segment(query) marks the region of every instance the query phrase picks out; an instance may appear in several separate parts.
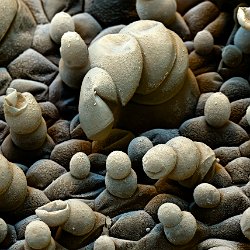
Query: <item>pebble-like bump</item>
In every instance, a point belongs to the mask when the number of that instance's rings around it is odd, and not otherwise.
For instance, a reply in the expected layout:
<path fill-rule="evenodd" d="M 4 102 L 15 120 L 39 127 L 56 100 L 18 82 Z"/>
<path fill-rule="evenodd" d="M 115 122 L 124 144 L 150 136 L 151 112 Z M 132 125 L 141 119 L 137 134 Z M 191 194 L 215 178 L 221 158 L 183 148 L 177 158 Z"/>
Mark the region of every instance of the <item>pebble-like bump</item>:
<path fill-rule="evenodd" d="M 210 95 L 205 104 L 204 111 L 205 118 L 207 123 L 213 127 L 219 128 L 226 124 L 229 120 L 231 112 L 231 107 L 230 102 L 226 95 L 220 92 L 217 92 Z"/>
<path fill-rule="evenodd" d="M 147 153 L 143 156 L 142 160 L 143 168 L 148 177 L 152 179 L 158 179 L 167 175 L 174 169 L 176 164 L 177 158 L 176 152 L 169 146 L 165 144 L 158 144 L 147 151 Z"/>
<path fill-rule="evenodd" d="M 194 191 L 193 195 L 195 203 L 200 207 L 205 208 L 213 208 L 219 205 L 221 198 L 220 193 L 218 189 L 212 185 L 207 183 L 200 183 L 194 190 Z"/>

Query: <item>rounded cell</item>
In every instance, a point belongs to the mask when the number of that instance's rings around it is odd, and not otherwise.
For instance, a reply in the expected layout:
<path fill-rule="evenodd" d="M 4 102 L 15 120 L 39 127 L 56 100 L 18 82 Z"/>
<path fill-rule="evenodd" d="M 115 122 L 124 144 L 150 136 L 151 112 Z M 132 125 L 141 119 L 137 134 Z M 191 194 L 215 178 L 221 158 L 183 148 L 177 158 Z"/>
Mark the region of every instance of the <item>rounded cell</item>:
<path fill-rule="evenodd" d="M 77 152 L 79 153 L 74 154 L 71 159 L 70 162 L 70 172 L 72 176 L 78 179 L 83 179 L 87 177 L 89 175 L 90 171 L 90 162 L 88 157 L 85 153 L 81 152 Z"/>
<path fill-rule="evenodd" d="M 175 168 L 177 160 L 177 155 L 174 149 L 171 147 L 165 144 L 158 144 L 147 151 L 147 153 L 143 156 L 142 160 L 143 168 L 145 172 L 150 178 L 155 179 L 159 179 L 165 176 L 166 176 Z"/>
<path fill-rule="evenodd" d="M 219 205 L 221 198 L 220 193 L 218 189 L 212 185 L 207 183 L 200 183 L 194 190 L 194 191 L 193 195 L 195 203 L 200 207 L 205 208 L 213 208 Z"/>
<path fill-rule="evenodd" d="M 50 24 L 50 28 L 49 32 L 52 40 L 57 44 L 59 44 L 61 43 L 61 39 L 64 33 L 65 33 L 69 31 L 74 31 L 75 29 L 75 27 L 74 22 L 72 18 L 68 13 L 64 12 L 60 12 L 56 14 L 55 15 L 52 19 Z"/>
<path fill-rule="evenodd" d="M 94 250 L 115 250 L 115 245 L 113 241 L 109 236 L 105 235 L 101 235 L 94 243 Z"/>
<path fill-rule="evenodd" d="M 51 240 L 51 232 L 49 227 L 48 226 L 48 225 L 41 221 L 31 221 L 27 226 L 25 232 L 25 240 L 29 247 L 33 248 L 34 249 L 41 249 L 45 248 L 50 244 Z"/>
<path fill-rule="evenodd" d="M 131 163 L 130 159 L 127 154 L 121 151 L 114 151 L 108 155 L 106 162 L 106 169 L 109 176 L 114 179 L 118 180 L 123 179 L 129 175 L 131 171 Z"/>
<path fill-rule="evenodd" d="M 180 208 L 177 205 L 173 203 L 165 203 L 161 205 L 158 210 L 158 218 L 161 223 L 166 227 L 173 227 L 180 223 L 182 219 L 182 212 Z"/>
<path fill-rule="evenodd" d="M 178 136 L 174 138 L 169 141 L 165 144 L 173 148 L 177 155 L 177 161 L 175 167 L 172 172 L 168 175 L 169 178 L 174 180 L 181 181 L 186 179 L 192 176 L 196 170 L 199 164 L 200 160 L 200 152 L 193 141 L 190 139 L 186 137 L 182 136 Z"/>
<path fill-rule="evenodd" d="M 203 31 L 199 31 L 194 38 L 194 48 L 197 53 L 201 55 L 207 55 L 211 53 L 213 49 L 214 43 L 214 41 L 213 37 L 210 32 L 206 30 L 201 30 Z"/>
<path fill-rule="evenodd" d="M 229 120 L 231 112 L 231 107 L 230 102 L 226 95 L 220 92 L 217 92 L 210 95 L 205 104 L 204 111 L 205 118 L 207 123 L 213 127 L 219 128 L 226 124 Z"/>

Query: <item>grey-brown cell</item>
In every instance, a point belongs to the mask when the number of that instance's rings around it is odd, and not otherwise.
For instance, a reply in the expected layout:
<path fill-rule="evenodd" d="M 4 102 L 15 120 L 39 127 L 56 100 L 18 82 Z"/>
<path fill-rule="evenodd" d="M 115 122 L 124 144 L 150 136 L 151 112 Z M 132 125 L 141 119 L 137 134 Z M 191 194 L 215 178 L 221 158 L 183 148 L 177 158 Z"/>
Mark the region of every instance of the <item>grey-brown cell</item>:
<path fill-rule="evenodd" d="M 169 25 L 167 25 L 168 28 L 173 31 L 181 37 L 183 41 L 188 42 L 189 42 L 190 38 L 191 38 L 191 33 L 189 28 L 182 15 L 178 12 L 175 13 L 175 18 L 173 22 Z M 191 42 L 191 46 L 190 49 L 193 45 L 193 41 L 190 41 Z M 190 52 L 189 48 L 188 51 Z"/>
<path fill-rule="evenodd" d="M 222 166 L 226 166 L 229 162 L 239 157 L 241 157 L 241 153 L 240 152 L 239 147 L 229 147 L 225 146 L 223 147 L 219 147 L 215 149 L 214 148 L 214 152 L 216 156 L 216 158 L 218 158 L 220 163 Z"/>
<path fill-rule="evenodd" d="M 48 97 L 48 86 L 40 82 L 36 81 L 29 80 L 23 79 L 15 79 L 10 83 L 9 88 L 17 89 L 17 92 L 24 93 L 24 92 L 28 92 L 34 96 L 37 102 L 46 101 Z"/>
<path fill-rule="evenodd" d="M 9 86 L 12 80 L 12 79 L 9 73 L 6 68 L 2 67 L 0 69 L 0 92 L 1 96 L 5 94 L 7 89 Z"/>
<path fill-rule="evenodd" d="M 138 20 L 138 16 L 136 10 L 136 0 L 113 0 L 105 2 L 101 0 L 97 0 L 93 1 L 86 1 L 85 4 L 85 9 L 84 7 L 85 12 L 89 13 L 99 22 L 101 26 L 105 28 L 108 27 L 115 25 L 126 24 L 130 23 L 136 20 Z"/>
<path fill-rule="evenodd" d="M 47 85 L 48 85 L 53 81 L 56 76 L 58 72 L 58 67 L 44 56 L 35 50 L 31 48 L 29 48 L 22 53 L 18 55 L 18 57 L 11 61 L 11 62 L 7 67 L 8 70 L 10 74 L 13 79 L 27 79 L 41 82 Z"/>
<path fill-rule="evenodd" d="M 215 4 L 210 1 L 204 1 L 196 5 L 187 11 L 183 17 L 184 17 L 184 19 L 188 25 L 193 36 L 194 36 L 200 31 L 203 29 L 210 23 L 218 16 L 220 12 L 218 8 Z M 200 13 L 207 13 L 201 17 Z"/>
<path fill-rule="evenodd" d="M 190 138 L 195 141 L 200 141 L 206 144 L 212 148 L 217 148 L 223 146 L 238 146 L 243 143 L 247 141 L 249 136 L 245 130 L 237 124 L 230 121 L 227 122 L 223 127 L 217 128 L 208 125 L 204 116 L 199 116 L 185 121 L 179 128 L 181 135 Z"/>
<path fill-rule="evenodd" d="M 201 93 L 200 97 L 199 98 L 196 106 L 195 115 L 196 117 L 203 116 L 204 114 L 204 110 L 205 104 L 210 95 L 214 94 L 212 93 L 214 92 L 208 92 L 206 93 Z"/>
<path fill-rule="evenodd" d="M 230 13 L 229 13 L 225 11 L 221 11 L 219 15 L 211 22 L 207 25 L 204 29 L 210 32 L 214 38 L 215 39 L 219 39 L 223 37 L 225 33 L 225 30 L 227 30 L 230 22 L 231 22 L 231 17 Z"/>
<path fill-rule="evenodd" d="M 53 125 L 48 128 L 48 135 L 51 136 L 51 137 L 55 143 L 56 144 L 58 144 L 71 139 L 70 132 L 70 123 L 68 120 L 64 120 L 58 119 Z"/>
<path fill-rule="evenodd" d="M 250 86 L 248 80 L 244 79 L 246 78 L 238 77 L 232 77 L 223 83 L 219 91 L 226 95 L 230 101 L 231 102 L 243 99 L 248 98 L 250 93 Z"/>
<path fill-rule="evenodd" d="M 141 134 L 140 136 L 144 136 L 148 138 L 152 143 L 153 145 L 162 144 L 166 143 L 166 142 L 175 137 L 180 135 L 178 129 L 151 129 Z"/>
<path fill-rule="evenodd" d="M 111 217 L 113 217 L 125 212 L 131 211 L 140 210 L 144 209 L 145 205 L 155 196 L 159 193 L 157 191 L 156 188 L 152 185 L 146 185 L 138 184 L 137 187 L 136 191 L 134 193 L 131 197 L 124 198 L 120 198 L 114 195 L 113 195 L 106 189 L 101 193 L 93 200 L 92 200 L 91 204 L 94 204 L 95 210 L 95 211 L 99 212 L 103 214 L 107 214 Z"/>
<path fill-rule="evenodd" d="M 41 24 L 47 24 L 49 22 L 47 17 L 43 8 L 42 1 L 32 0 L 23 0 L 23 1 L 27 6 L 31 12 L 35 20 L 38 25 Z"/>
<path fill-rule="evenodd" d="M 52 151 L 50 157 L 50 159 L 58 163 L 67 169 L 69 169 L 69 164 L 72 157 L 75 153 L 79 152 L 83 152 L 88 155 L 89 154 L 91 153 L 91 144 L 89 141 L 78 139 L 72 139 L 65 141 L 56 145 Z"/>
<path fill-rule="evenodd" d="M 234 159 L 228 163 L 225 167 L 226 170 L 230 175 L 234 184 L 244 184 L 248 183 L 249 179 L 250 171 L 250 159 L 247 157 L 239 157 L 235 159 Z"/>
<path fill-rule="evenodd" d="M 143 157 L 148 150 L 153 147 L 153 144 L 150 139 L 145 136 L 139 136 L 135 138 L 129 143 L 127 153 L 128 151 L 128 155 L 133 165 L 140 165 Z"/>
<path fill-rule="evenodd" d="M 111 226 L 109 230 L 109 235 L 116 238 L 121 239 L 131 240 L 135 241 L 139 240 L 147 234 L 155 225 L 155 223 L 153 219 L 148 213 L 143 210 L 139 210 L 137 211 L 132 211 L 125 213 L 124 213 L 113 218 L 112 217 L 112 222 Z"/>
<path fill-rule="evenodd" d="M 246 113 L 247 108 L 250 104 L 250 98 L 245 98 L 243 99 L 242 99 L 231 102 L 231 113 L 230 120 L 236 123 L 240 122 L 240 121 L 242 118 Z"/>
<path fill-rule="evenodd" d="M 74 22 L 75 28 L 75 30 L 81 37 L 85 42 L 88 46 L 94 38 L 102 31 L 102 28 L 95 18 L 93 16 L 86 12 L 83 13 L 77 14 L 73 16 L 72 17 Z"/>
<path fill-rule="evenodd" d="M 225 46 L 222 51 L 222 60 L 224 64 L 231 68 L 236 67 L 241 63 L 242 59 L 242 52 L 237 46 L 233 45 L 230 44 L 230 45 Z"/>
<path fill-rule="evenodd" d="M 122 24 L 118 24 L 120 25 L 115 25 L 110 27 L 104 28 L 91 42 L 91 44 L 95 42 L 95 41 L 108 34 L 115 34 L 119 33 L 121 29 L 122 29 L 127 25 Z"/>
<path fill-rule="evenodd" d="M 46 102 L 39 102 L 40 108 L 41 106 L 42 115 L 44 118 L 46 122 L 48 128 L 53 124 L 60 118 L 59 111 L 57 108 L 53 103 L 49 101 L 44 101 Z"/>
<path fill-rule="evenodd" d="M 0 28 L 1 29 L 0 36 L 1 44 L 0 51 L 1 57 L 0 62 L 2 66 L 9 63 L 24 51 L 30 47 L 32 42 L 33 36 L 35 30 L 36 24 L 35 20 L 31 12 L 25 3 L 21 0 L 13 0 L 9 1 L 3 0 L 0 7 L 1 13 L 4 17 L 1 23 Z M 20 26 L 21 22 L 26 24 Z"/>
<path fill-rule="evenodd" d="M 138 15 L 139 16 L 141 20 L 153 20 L 161 22 L 165 25 L 168 25 L 174 22 L 177 8 L 177 5 L 175 0 L 151 0 L 147 1 L 143 0 L 139 0 L 137 1 L 136 2 L 136 8 Z"/>
<path fill-rule="evenodd" d="M 41 24 L 37 25 L 35 30 L 33 39 L 31 47 L 40 53 L 44 55 L 50 53 L 54 50 L 56 49 L 56 45 L 52 40 L 49 33 L 50 25 L 51 24 L 47 23 L 45 24 Z"/>
<path fill-rule="evenodd" d="M 45 188 L 56 179 L 63 174 L 67 172 L 66 169 L 57 163 L 49 159 L 40 159 L 30 166 L 27 172 L 26 173 L 26 177 L 28 185 L 35 188 L 41 189 L 41 190 Z"/>
<path fill-rule="evenodd" d="M 153 198 L 152 198 L 144 208 L 145 211 L 152 216 L 152 217 L 156 222 L 159 220 L 158 217 L 158 213 L 159 207 L 165 203 L 172 203 L 176 205 L 182 210 L 188 211 L 189 203 L 176 195 L 171 194 L 162 193 L 157 195 Z M 170 193 L 170 191 L 168 192 Z"/>
<path fill-rule="evenodd" d="M 70 198 L 79 197 L 82 195 L 86 195 L 86 193 L 90 193 L 93 192 L 96 197 L 95 193 L 96 191 L 98 195 L 98 189 L 103 188 L 104 184 L 104 177 L 101 175 L 93 173 L 89 173 L 89 175 L 83 178 L 77 178 L 72 175 L 71 172 L 72 171 L 62 174 L 45 188 L 44 192 L 46 195 L 51 201 L 59 199 L 63 199 L 64 200 Z"/>
<path fill-rule="evenodd" d="M 208 72 L 206 73 L 201 74 L 197 76 L 196 75 L 196 79 L 200 89 L 201 93 L 214 92 L 220 91 L 219 90 L 220 88 L 223 83 L 223 80 L 221 76 L 216 72 Z"/>
<path fill-rule="evenodd" d="M 182 15 L 190 9 L 201 2 L 201 0 L 176 0 L 177 6 L 177 11 L 181 13 Z"/>

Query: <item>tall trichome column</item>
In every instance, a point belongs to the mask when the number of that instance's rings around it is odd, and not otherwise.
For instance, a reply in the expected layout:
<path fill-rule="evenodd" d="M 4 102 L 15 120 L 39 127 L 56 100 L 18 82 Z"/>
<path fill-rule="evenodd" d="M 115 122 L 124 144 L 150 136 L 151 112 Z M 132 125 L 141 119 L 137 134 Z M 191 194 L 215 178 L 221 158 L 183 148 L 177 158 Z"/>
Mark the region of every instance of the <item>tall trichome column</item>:
<path fill-rule="evenodd" d="M 8 88 L 4 102 L 4 112 L 6 121 L 10 128 L 10 132 L 11 138 L 14 144 L 18 147 L 24 150 L 33 150 L 37 149 L 41 147 L 45 141 L 47 136 L 47 129 L 45 121 L 42 116 L 41 109 L 39 105 L 36 101 L 33 95 L 27 92 L 21 93 L 12 88 Z"/>

